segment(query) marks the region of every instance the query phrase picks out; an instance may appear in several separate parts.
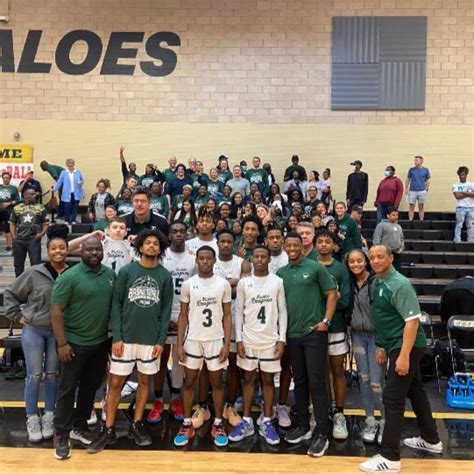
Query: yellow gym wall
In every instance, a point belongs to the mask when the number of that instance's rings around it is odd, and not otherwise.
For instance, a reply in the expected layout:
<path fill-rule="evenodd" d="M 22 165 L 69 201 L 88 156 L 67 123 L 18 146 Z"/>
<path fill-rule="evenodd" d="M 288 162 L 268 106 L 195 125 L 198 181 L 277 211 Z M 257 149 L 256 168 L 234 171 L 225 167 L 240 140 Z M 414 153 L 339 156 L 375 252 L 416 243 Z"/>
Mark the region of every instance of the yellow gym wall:
<path fill-rule="evenodd" d="M 335 199 L 343 198 L 350 161 L 360 159 L 370 177 L 370 205 L 385 166 L 392 163 L 403 180 L 415 154 L 422 154 L 434 177 L 427 209 L 454 210 L 451 188 L 458 165 L 468 165 L 474 171 L 474 35 L 474 2 L 467 0 L 139 0 L 68 1 L 63 0 L 0 0 L 0 15 L 7 14 L 10 22 L 0 24 L 0 30 L 12 30 L 16 68 L 29 30 L 43 30 L 35 61 L 53 63 L 49 73 L 0 72 L 0 143 L 12 143 L 14 131 L 21 134 L 20 143 L 32 145 L 37 174 L 45 186 L 52 182 L 37 166 L 43 158 L 54 164 L 63 164 L 66 158 L 73 157 L 86 177 L 86 194 L 90 196 L 98 177 L 111 177 L 114 191 L 120 186 L 119 145 L 126 145 L 126 159 L 138 162 L 140 172 L 148 161 L 164 167 L 170 153 L 185 163 L 191 155 L 203 160 L 207 170 L 221 153 L 229 156 L 232 163 L 257 155 L 271 163 L 278 180 L 293 154 L 298 154 L 307 170 L 331 168 Z M 428 16 L 426 107 L 424 111 L 330 111 L 331 43 L 332 17 L 341 15 L 373 15 Z M 78 29 L 92 30 L 101 38 L 103 45 L 101 61 L 89 74 L 74 76 L 63 74 L 54 62 L 57 44 L 66 33 Z M 180 36 L 181 46 L 172 48 L 178 58 L 176 69 L 166 77 L 149 77 L 140 70 L 138 61 L 151 60 L 144 51 L 147 38 L 157 31 L 170 31 Z M 101 75 L 100 70 L 111 32 L 145 32 L 142 44 L 125 44 L 138 49 L 137 59 L 121 59 L 120 64 L 136 64 L 133 76 Z M 71 59 L 80 64 L 86 53 L 85 45 L 78 42 L 71 52 Z"/>
<path fill-rule="evenodd" d="M 141 170 L 150 162 L 165 168 L 168 155 L 175 154 L 179 161 L 186 162 L 191 155 L 203 160 L 207 169 L 215 165 L 220 154 L 226 154 L 233 164 L 245 159 L 249 164 L 252 156 L 257 155 L 265 162 L 271 162 L 276 175 L 280 180 L 292 154 L 297 153 L 307 170 L 330 168 L 333 176 L 334 198 L 345 199 L 345 184 L 351 161 L 358 159 L 364 163 L 363 169 L 369 173 L 370 186 L 369 203 L 372 207 L 377 185 L 382 178 L 385 166 L 392 164 L 397 169 L 397 175 L 404 180 L 408 168 L 413 165 L 413 154 L 422 154 L 433 176 L 428 208 L 448 211 L 453 210 L 454 200 L 450 187 L 457 178 L 455 172 L 458 166 L 467 164 L 474 172 L 473 155 L 472 126 L 344 125 L 299 125 L 205 124 L 113 122 L 7 120 L 2 122 L 0 141 L 6 142 L 14 131 L 20 131 L 24 142 L 33 144 L 35 165 L 44 159 L 55 164 L 62 164 L 67 157 L 75 157 L 78 168 L 86 174 L 86 194 L 92 194 L 97 178 L 110 176 L 114 192 L 121 186 L 119 146 L 123 144 L 127 161 L 135 161 Z M 37 165 L 37 175 L 46 186 L 53 182 Z"/>

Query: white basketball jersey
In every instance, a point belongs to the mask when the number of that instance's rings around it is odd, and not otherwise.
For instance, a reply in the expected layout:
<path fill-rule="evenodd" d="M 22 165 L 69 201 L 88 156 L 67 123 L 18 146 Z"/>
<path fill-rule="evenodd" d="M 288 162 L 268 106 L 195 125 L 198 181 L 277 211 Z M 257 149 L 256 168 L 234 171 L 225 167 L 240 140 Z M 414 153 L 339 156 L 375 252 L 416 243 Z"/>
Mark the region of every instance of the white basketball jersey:
<path fill-rule="evenodd" d="M 287 265 L 289 261 L 288 256 L 285 251 L 283 251 L 277 256 L 271 256 L 271 259 L 269 265 L 269 269 L 270 273 L 276 274 L 277 271 L 281 268 Z"/>
<path fill-rule="evenodd" d="M 224 335 L 223 324 L 223 311 L 222 304 L 231 302 L 231 288 L 229 283 L 222 278 L 216 275 L 210 278 L 201 278 L 196 274 L 183 283 L 181 291 L 181 302 L 189 303 L 188 324 L 187 338 L 191 340 L 204 341 L 209 341 L 223 339 Z"/>
<path fill-rule="evenodd" d="M 244 344 L 254 348 L 263 349 L 272 347 L 276 342 L 286 340 L 287 320 L 287 313 L 283 281 L 280 277 L 270 273 L 264 277 L 257 277 L 253 275 L 242 279 L 237 286 L 236 325 L 236 341 L 244 341 Z"/>
<path fill-rule="evenodd" d="M 206 245 L 209 246 L 215 250 L 216 256 L 217 258 L 218 252 L 217 242 L 215 238 L 210 241 L 206 241 L 202 240 L 198 237 L 196 237 L 186 241 L 185 247 L 187 251 L 188 249 L 195 256 L 198 250 L 202 247 Z"/>
<path fill-rule="evenodd" d="M 195 257 L 186 251 L 182 252 L 175 252 L 170 249 L 172 248 L 167 248 L 164 255 L 162 263 L 163 267 L 171 273 L 173 281 L 173 287 L 174 289 L 172 309 L 170 321 L 177 323 L 180 309 L 180 300 L 182 284 L 193 275 L 197 272 L 195 261 Z"/>
<path fill-rule="evenodd" d="M 102 264 L 114 270 L 117 275 L 119 270 L 133 261 L 133 250 L 130 244 L 127 240 L 115 240 L 105 236 L 103 243 L 104 258 L 103 256 Z"/>

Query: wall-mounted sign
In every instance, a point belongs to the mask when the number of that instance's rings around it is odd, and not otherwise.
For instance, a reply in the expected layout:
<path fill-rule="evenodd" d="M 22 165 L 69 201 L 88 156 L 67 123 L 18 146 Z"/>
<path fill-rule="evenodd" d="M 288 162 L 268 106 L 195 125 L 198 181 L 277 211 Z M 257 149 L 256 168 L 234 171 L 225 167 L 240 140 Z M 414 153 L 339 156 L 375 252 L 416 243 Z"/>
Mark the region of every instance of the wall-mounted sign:
<path fill-rule="evenodd" d="M 0 176 L 5 170 L 12 175 L 12 185 L 18 185 L 23 180 L 30 171 L 34 170 L 33 161 L 33 149 L 31 145 L 5 144 L 0 144 Z"/>
<path fill-rule="evenodd" d="M 59 70 L 65 74 L 72 75 L 84 75 L 92 71 L 100 64 L 100 75 L 133 75 L 137 65 L 135 59 L 138 53 L 138 48 L 144 45 L 144 50 L 151 60 L 138 60 L 138 65 L 143 73 L 153 77 L 166 76 L 173 72 L 177 64 L 177 54 L 170 47 L 180 46 L 180 37 L 174 32 L 157 32 L 149 36 L 143 45 L 145 37 L 145 32 L 112 32 L 106 45 L 98 34 L 89 30 L 76 30 L 66 33 L 59 41 L 56 47 L 55 56 L 50 62 L 40 62 L 36 61 L 38 51 L 41 47 L 42 30 L 29 30 L 22 51 L 19 61 L 15 58 L 14 51 L 13 30 L 0 30 L 0 70 L 5 73 L 50 73 L 53 61 Z M 86 44 L 86 53 L 80 62 L 71 60 L 71 52 L 78 42 Z"/>

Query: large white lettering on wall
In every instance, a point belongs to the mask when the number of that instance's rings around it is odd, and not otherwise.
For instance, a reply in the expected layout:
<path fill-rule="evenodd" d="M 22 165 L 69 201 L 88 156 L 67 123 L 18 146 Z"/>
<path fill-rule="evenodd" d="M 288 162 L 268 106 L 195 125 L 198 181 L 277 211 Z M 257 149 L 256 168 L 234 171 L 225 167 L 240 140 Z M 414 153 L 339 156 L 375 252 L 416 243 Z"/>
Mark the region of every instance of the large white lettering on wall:
<path fill-rule="evenodd" d="M 137 56 L 139 47 L 143 47 L 150 60 L 139 61 L 138 65 L 142 72 L 149 76 L 160 77 L 170 75 L 177 66 L 177 53 L 170 48 L 180 46 L 181 41 L 178 35 L 172 32 L 157 32 L 149 36 L 143 45 L 145 37 L 145 32 L 111 32 L 106 46 L 98 34 L 89 30 L 75 30 L 65 34 L 58 42 L 54 57 L 54 62 L 58 69 L 65 74 L 72 75 L 84 75 L 91 72 L 100 64 L 100 75 L 134 75 L 137 64 L 133 61 Z M 29 30 L 18 63 L 14 54 L 13 30 L 0 30 L 0 71 L 6 73 L 50 73 L 53 62 L 37 62 L 37 56 L 41 43 L 43 30 Z M 78 42 L 86 43 L 86 53 L 80 63 L 71 61 L 71 51 Z M 131 60 L 128 64 L 118 60 Z"/>

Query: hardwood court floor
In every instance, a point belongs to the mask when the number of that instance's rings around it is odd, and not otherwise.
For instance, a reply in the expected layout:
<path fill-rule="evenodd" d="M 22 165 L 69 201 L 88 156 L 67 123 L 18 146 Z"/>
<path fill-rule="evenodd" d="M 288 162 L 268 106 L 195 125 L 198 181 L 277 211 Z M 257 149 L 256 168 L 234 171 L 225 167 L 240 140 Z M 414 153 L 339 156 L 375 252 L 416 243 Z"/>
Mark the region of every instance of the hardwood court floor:
<path fill-rule="evenodd" d="M 88 455 L 82 450 L 74 450 L 71 459 L 64 461 L 54 460 L 52 450 L 33 450 L 26 448 L 0 448 L 0 470 L 1 474 L 46 473 L 81 473 L 94 474 L 98 473 L 119 474 L 164 472 L 169 473 L 211 473 L 222 472 L 227 474 L 300 473 L 354 473 L 359 471 L 358 464 L 365 458 L 353 457 L 325 456 L 319 459 L 313 459 L 307 456 L 259 454 L 247 453 L 242 454 L 234 453 L 186 452 L 107 450 L 95 456 Z M 426 460 L 404 459 L 402 463 L 404 474 L 427 473 L 472 473 L 474 461 L 438 460 Z"/>

